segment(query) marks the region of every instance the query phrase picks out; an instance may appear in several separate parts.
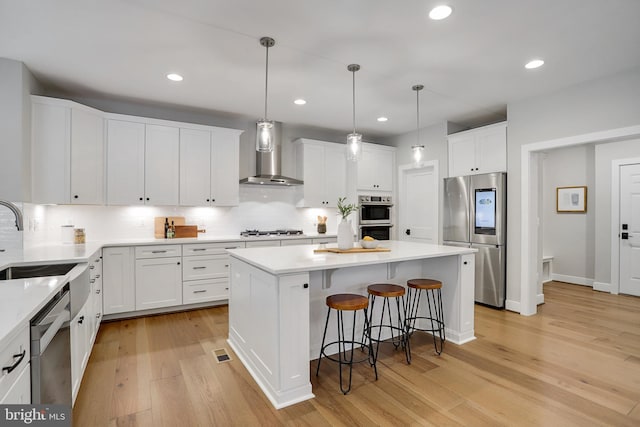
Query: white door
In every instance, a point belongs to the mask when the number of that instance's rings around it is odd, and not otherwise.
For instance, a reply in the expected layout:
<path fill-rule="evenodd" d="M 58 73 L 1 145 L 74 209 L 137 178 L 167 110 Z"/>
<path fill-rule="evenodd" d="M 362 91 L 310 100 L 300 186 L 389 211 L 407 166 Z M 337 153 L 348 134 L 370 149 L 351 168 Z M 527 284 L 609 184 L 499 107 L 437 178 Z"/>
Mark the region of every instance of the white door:
<path fill-rule="evenodd" d="M 402 240 L 438 244 L 438 216 L 439 208 L 438 185 L 438 177 L 437 168 L 433 163 L 419 168 L 400 168 L 399 205 L 399 222 L 398 239 Z"/>
<path fill-rule="evenodd" d="M 620 242 L 620 293 L 640 296 L 640 164 L 620 166 L 620 233 L 621 237 Z"/>

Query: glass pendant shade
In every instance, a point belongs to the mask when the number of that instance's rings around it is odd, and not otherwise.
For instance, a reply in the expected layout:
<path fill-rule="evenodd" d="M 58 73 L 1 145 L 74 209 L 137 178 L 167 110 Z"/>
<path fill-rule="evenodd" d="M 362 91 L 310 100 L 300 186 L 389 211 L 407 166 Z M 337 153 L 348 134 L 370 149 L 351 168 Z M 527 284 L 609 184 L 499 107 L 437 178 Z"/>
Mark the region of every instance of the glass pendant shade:
<path fill-rule="evenodd" d="M 347 136 L 347 159 L 351 161 L 359 161 L 362 156 L 362 135 L 357 133 L 352 133 Z"/>
<path fill-rule="evenodd" d="M 273 121 L 265 120 L 264 119 L 257 122 L 256 143 L 256 151 L 261 152 L 269 152 L 273 151 L 274 147 L 274 136 L 273 127 L 274 123 Z"/>
<path fill-rule="evenodd" d="M 423 157 L 424 147 L 423 145 L 414 145 L 412 147 L 414 163 L 415 165 L 419 165 L 422 161 Z"/>

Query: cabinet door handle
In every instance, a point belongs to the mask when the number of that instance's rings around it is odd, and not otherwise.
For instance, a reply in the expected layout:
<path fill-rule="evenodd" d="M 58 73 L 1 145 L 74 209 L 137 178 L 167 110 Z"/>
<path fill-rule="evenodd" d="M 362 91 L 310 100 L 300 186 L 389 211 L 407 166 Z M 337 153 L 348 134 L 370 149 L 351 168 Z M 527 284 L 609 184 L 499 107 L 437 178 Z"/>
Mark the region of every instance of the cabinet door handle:
<path fill-rule="evenodd" d="M 80 318 L 78 320 L 78 324 L 82 324 L 84 320 L 84 316 L 80 316 Z"/>
<path fill-rule="evenodd" d="M 168 251 L 166 250 L 154 250 L 151 252 L 155 254 L 160 253 L 165 253 Z"/>
<path fill-rule="evenodd" d="M 89 268 L 90 269 L 92 270 L 96 268 L 95 267 L 94 265 L 90 265 Z"/>
<path fill-rule="evenodd" d="M 206 266 L 197 266 L 192 268 L 195 270 L 202 269 L 206 269 Z"/>
<path fill-rule="evenodd" d="M 97 319 L 99 319 L 101 315 L 100 313 L 97 313 L 96 316 Z"/>
<path fill-rule="evenodd" d="M 99 279 L 101 275 L 99 274 L 98 273 L 95 277 L 95 279 Z"/>
<path fill-rule="evenodd" d="M 225 264 L 225 267 L 229 267 L 229 264 Z"/>
<path fill-rule="evenodd" d="M 303 286 L 304 289 L 306 289 L 310 286 L 309 285 L 308 283 L 304 283 Z"/>
<path fill-rule="evenodd" d="M 236 246 L 232 246 L 234 247 L 226 247 L 223 249 L 235 249 L 239 247 Z"/>
<path fill-rule="evenodd" d="M 94 284 L 92 283 L 95 283 L 95 279 L 91 279 L 90 282 L 90 283 Z"/>
<path fill-rule="evenodd" d="M 78 199 L 80 197 L 78 195 L 74 195 L 74 199 Z"/>
<path fill-rule="evenodd" d="M 206 248 L 195 248 L 193 249 L 191 250 L 193 251 L 206 251 Z"/>
<path fill-rule="evenodd" d="M 141 197 L 138 199 L 141 201 L 143 201 L 143 198 Z"/>
<path fill-rule="evenodd" d="M 100 288 L 99 290 L 98 288 L 96 291 L 96 294 L 100 294 L 101 292 Z"/>
<path fill-rule="evenodd" d="M 177 265 L 180 265 L 182 263 L 178 262 L 177 261 Z"/>
<path fill-rule="evenodd" d="M 464 261 L 463 264 L 466 265 L 469 263 L 466 261 Z"/>
<path fill-rule="evenodd" d="M 21 363 L 24 358 L 26 354 L 26 350 L 23 350 L 21 354 L 13 355 L 13 359 L 17 358 L 11 366 L 3 367 L 2 370 L 4 372 L 10 373 Z"/>
<path fill-rule="evenodd" d="M 205 293 L 208 291 L 204 290 L 197 290 L 192 292 L 195 294 L 198 293 Z"/>

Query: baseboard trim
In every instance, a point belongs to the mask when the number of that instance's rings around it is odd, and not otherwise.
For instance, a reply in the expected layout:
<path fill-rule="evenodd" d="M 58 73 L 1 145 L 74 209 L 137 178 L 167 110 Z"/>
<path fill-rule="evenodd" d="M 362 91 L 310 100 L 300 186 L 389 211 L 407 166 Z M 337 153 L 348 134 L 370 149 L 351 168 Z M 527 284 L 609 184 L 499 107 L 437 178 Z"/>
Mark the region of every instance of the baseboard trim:
<path fill-rule="evenodd" d="M 552 280 L 585 286 L 593 287 L 594 281 L 593 279 L 586 278 L 575 276 L 564 275 L 553 273 L 552 272 L 551 277 Z"/>
<path fill-rule="evenodd" d="M 611 283 L 598 282 L 594 281 L 593 285 L 593 289 L 597 291 L 606 292 L 613 294 L 617 294 L 617 292 L 614 292 L 614 289 Z"/>
<path fill-rule="evenodd" d="M 506 300 L 505 303 L 505 309 L 509 311 L 514 311 L 512 312 L 520 313 L 520 311 L 521 305 L 519 301 L 510 300 Z"/>
<path fill-rule="evenodd" d="M 540 305 L 544 303 L 544 294 L 538 294 L 537 297 L 537 305 Z"/>

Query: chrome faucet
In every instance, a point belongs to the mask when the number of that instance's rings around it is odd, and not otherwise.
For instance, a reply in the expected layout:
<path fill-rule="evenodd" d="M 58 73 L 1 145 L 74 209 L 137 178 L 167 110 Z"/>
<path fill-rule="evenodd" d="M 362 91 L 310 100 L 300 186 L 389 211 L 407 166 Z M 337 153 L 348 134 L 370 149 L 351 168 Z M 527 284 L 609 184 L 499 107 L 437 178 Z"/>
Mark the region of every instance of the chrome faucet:
<path fill-rule="evenodd" d="M 16 218 L 16 219 L 15 223 L 18 231 L 24 230 L 23 229 L 23 219 L 22 214 L 19 208 L 12 203 L 6 201 L 0 200 L 0 205 L 5 206 L 13 212 Z"/>

